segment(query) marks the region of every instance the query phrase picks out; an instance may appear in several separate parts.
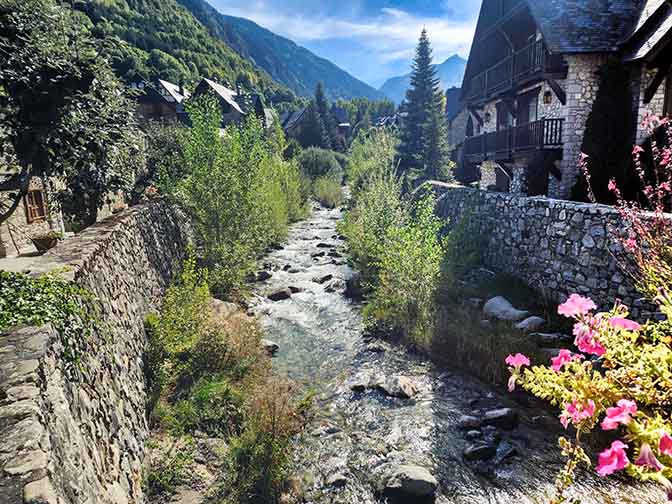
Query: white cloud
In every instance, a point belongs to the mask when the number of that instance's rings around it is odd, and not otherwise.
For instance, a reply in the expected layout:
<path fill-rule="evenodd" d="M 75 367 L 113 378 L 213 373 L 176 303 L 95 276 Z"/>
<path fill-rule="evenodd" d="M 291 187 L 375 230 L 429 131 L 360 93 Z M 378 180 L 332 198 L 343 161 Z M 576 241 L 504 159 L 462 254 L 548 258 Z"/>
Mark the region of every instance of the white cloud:
<path fill-rule="evenodd" d="M 361 18 L 355 17 L 343 18 L 323 15 L 319 12 L 306 11 L 300 14 L 284 11 L 281 6 L 262 0 L 251 0 L 243 7 L 226 7 L 221 9 L 225 14 L 248 18 L 276 33 L 302 44 L 330 41 L 348 41 L 362 47 L 364 52 L 363 57 L 371 59 L 371 65 L 382 67 L 395 62 L 410 62 L 422 28 L 427 29 L 434 52 L 435 61 L 440 61 L 456 53 L 467 58 L 475 27 L 474 3 L 481 0 L 459 0 L 459 8 L 455 7 L 454 0 L 444 0 L 442 5 L 446 10 L 446 15 L 442 17 L 429 17 L 417 16 L 398 8 L 382 8 L 378 15 Z M 465 13 L 472 8 L 472 16 L 452 15 L 447 14 Z"/>

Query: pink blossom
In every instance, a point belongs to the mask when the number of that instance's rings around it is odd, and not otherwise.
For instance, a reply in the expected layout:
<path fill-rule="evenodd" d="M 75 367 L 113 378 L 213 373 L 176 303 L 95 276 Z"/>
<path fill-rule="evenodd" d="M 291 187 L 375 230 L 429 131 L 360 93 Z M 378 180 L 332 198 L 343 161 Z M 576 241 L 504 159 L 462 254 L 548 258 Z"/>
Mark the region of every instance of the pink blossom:
<path fill-rule="evenodd" d="M 633 148 L 633 155 L 637 155 L 642 153 L 644 152 L 644 148 L 638 145 L 635 145 Z"/>
<path fill-rule="evenodd" d="M 560 420 L 565 429 L 567 428 L 570 421 L 575 425 L 586 419 L 593 417 L 595 413 L 595 404 L 593 400 L 589 400 L 585 403 L 579 403 L 576 399 L 571 403 L 565 403 L 564 406 L 565 409 L 560 416 Z"/>
<path fill-rule="evenodd" d="M 661 454 L 668 456 L 672 456 L 672 437 L 668 433 L 664 433 L 661 438 L 659 444 L 659 450 Z"/>
<path fill-rule="evenodd" d="M 637 331 L 641 329 L 641 325 L 634 321 L 624 318 L 616 317 L 612 317 L 609 321 L 610 325 L 615 328 L 630 331 Z"/>
<path fill-rule="evenodd" d="M 586 315 L 589 312 L 598 308 L 590 298 L 586 298 L 577 294 L 572 294 L 565 303 L 560 305 L 558 308 L 558 314 L 565 316 L 569 318 Z"/>
<path fill-rule="evenodd" d="M 664 182 L 659 185 L 659 189 L 663 191 L 668 192 L 672 191 L 672 185 L 668 182 Z"/>
<path fill-rule="evenodd" d="M 516 355 L 510 355 L 506 358 L 505 362 L 510 366 L 517 368 L 524 366 L 529 366 L 530 362 L 529 358 L 521 353 L 517 353 Z"/>
<path fill-rule="evenodd" d="M 618 188 L 614 179 L 612 179 L 609 181 L 608 188 L 610 191 L 614 191 Z"/>
<path fill-rule="evenodd" d="M 623 469 L 628 466 L 629 462 L 625 449 L 629 447 L 619 440 L 613 442 L 610 448 L 605 450 L 599 455 L 598 460 L 597 473 L 601 476 L 605 477 Z"/>
<path fill-rule="evenodd" d="M 624 399 L 618 400 L 617 407 L 612 407 L 607 409 L 607 415 L 601 425 L 603 430 L 615 430 L 620 424 L 627 425 L 631 420 L 631 416 L 637 412 L 637 407 L 636 402 Z"/>
<path fill-rule="evenodd" d="M 570 350 L 562 349 L 557 356 L 551 359 L 552 367 L 553 370 L 559 372 L 565 364 L 569 363 L 573 361 L 582 359 L 583 356 L 573 354 Z"/>
<path fill-rule="evenodd" d="M 634 238 L 628 238 L 625 242 L 625 248 L 629 251 L 633 252 L 633 251 L 637 250 L 638 247 L 637 242 Z"/>
<path fill-rule="evenodd" d="M 574 327 L 573 332 L 576 338 L 574 343 L 581 352 L 594 355 L 601 356 L 605 354 L 606 350 L 599 340 L 597 338 L 597 332 L 592 329 L 590 325 L 579 321 Z"/>
<path fill-rule="evenodd" d="M 657 472 L 661 471 L 664 467 L 656 457 L 648 443 L 643 443 L 640 448 L 640 452 L 639 456 L 635 462 L 636 465 L 643 466 L 650 468 Z"/>

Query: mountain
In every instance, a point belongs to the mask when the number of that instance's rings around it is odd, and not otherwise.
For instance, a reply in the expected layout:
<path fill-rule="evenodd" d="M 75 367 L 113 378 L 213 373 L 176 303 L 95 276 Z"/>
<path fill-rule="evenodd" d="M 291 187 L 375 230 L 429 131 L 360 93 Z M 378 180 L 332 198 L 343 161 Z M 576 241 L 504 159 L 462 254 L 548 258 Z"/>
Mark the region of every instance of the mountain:
<path fill-rule="evenodd" d="M 453 55 L 441 64 L 434 65 L 437 70 L 437 74 L 441 82 L 441 85 L 444 90 L 454 87 L 461 87 L 466 67 L 466 60 L 457 55 Z M 404 100 L 406 91 L 410 87 L 411 81 L 411 73 L 406 75 L 389 79 L 380 87 L 380 91 L 388 98 L 398 105 Z"/>
<path fill-rule="evenodd" d="M 291 91 L 273 80 L 268 74 L 240 55 L 224 41 L 212 35 L 189 10 L 172 0 L 63 0 L 81 15 L 83 24 L 88 25 L 93 35 L 104 41 L 105 52 L 117 74 L 127 82 L 158 77 L 176 83 L 182 81 L 192 85 L 203 77 L 213 78 L 232 87 L 242 77 L 250 90 L 262 91 L 274 103 L 293 101 L 295 97 Z"/>
<path fill-rule="evenodd" d="M 278 82 L 286 86 L 300 96 L 312 96 L 319 80 L 323 82 L 328 99 L 335 100 L 341 98 L 347 99 L 361 97 L 377 100 L 383 99 L 384 95 L 367 84 L 357 79 L 326 59 L 317 56 L 308 50 L 287 39 L 277 35 L 249 20 L 221 14 L 204 0 L 177 0 L 186 8 L 215 36 L 237 51 L 239 55 L 254 62 L 258 67 L 264 70 Z"/>

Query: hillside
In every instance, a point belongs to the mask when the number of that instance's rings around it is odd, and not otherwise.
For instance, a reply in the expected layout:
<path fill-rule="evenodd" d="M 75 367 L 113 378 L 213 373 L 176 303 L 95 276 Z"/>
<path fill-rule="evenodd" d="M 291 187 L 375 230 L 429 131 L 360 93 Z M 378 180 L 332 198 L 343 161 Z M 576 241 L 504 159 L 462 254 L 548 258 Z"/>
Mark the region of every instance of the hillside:
<path fill-rule="evenodd" d="M 232 86 L 240 79 L 247 83 L 248 88 L 260 91 L 275 102 L 290 101 L 294 98 L 289 90 L 278 84 L 268 75 L 243 58 L 223 41 L 215 37 L 186 9 L 174 0 L 69 0 L 71 7 L 84 14 L 83 21 L 90 25 L 92 32 L 96 37 L 105 41 L 105 50 L 116 72 L 127 82 L 159 76 L 164 79 L 177 83 L 182 80 L 192 84 L 202 77 L 213 77 Z"/>
<path fill-rule="evenodd" d="M 326 93 L 329 99 L 334 100 L 341 98 L 348 99 L 358 97 L 364 97 L 375 100 L 384 98 L 383 94 L 344 71 L 326 59 L 317 56 L 308 50 L 287 39 L 277 35 L 249 20 L 223 15 L 203 0 L 178 0 L 181 4 L 192 12 L 196 18 L 216 36 L 237 51 L 239 55 L 254 62 L 278 82 L 286 86 L 301 96 L 312 96 L 319 80 L 324 83 Z"/>
<path fill-rule="evenodd" d="M 461 87 L 466 65 L 466 60 L 457 55 L 453 55 L 442 63 L 435 66 L 441 85 L 444 90 L 454 87 Z M 388 98 L 398 105 L 405 99 L 405 94 L 410 85 L 411 74 L 409 74 L 389 79 L 381 86 L 380 91 Z"/>

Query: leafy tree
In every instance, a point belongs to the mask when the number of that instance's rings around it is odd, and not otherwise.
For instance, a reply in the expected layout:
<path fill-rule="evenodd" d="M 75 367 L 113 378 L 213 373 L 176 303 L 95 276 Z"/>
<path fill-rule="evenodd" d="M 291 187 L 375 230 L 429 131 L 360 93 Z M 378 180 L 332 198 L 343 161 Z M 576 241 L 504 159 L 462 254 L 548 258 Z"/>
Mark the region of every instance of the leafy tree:
<path fill-rule="evenodd" d="M 423 28 L 416 51 L 411 79 L 411 86 L 406 95 L 405 111 L 407 115 L 403 123 L 399 152 L 402 170 L 407 171 L 414 169 L 421 172 L 421 178 L 436 177 L 444 171 L 449 159 L 449 151 L 446 139 L 446 127 L 443 112 L 444 108 L 443 95 L 435 69 L 432 65 L 432 50 L 426 31 Z"/>
<path fill-rule="evenodd" d="M 128 189 L 132 183 L 135 167 L 141 164 L 142 145 L 135 127 L 134 109 L 107 63 L 100 56 L 92 38 L 73 17 L 72 12 L 49 0 L 3 0 L 0 6 L 0 127 L 4 132 L 2 141 L 10 145 L 18 164 L 16 171 L 0 179 L 0 190 L 13 191 L 8 205 L 1 210 L 0 223 L 9 218 L 25 195 L 32 176 L 48 181 L 56 177 L 64 181 L 67 190 L 60 194 L 67 210 L 84 224 L 95 222 L 97 212 L 110 192 Z"/>

